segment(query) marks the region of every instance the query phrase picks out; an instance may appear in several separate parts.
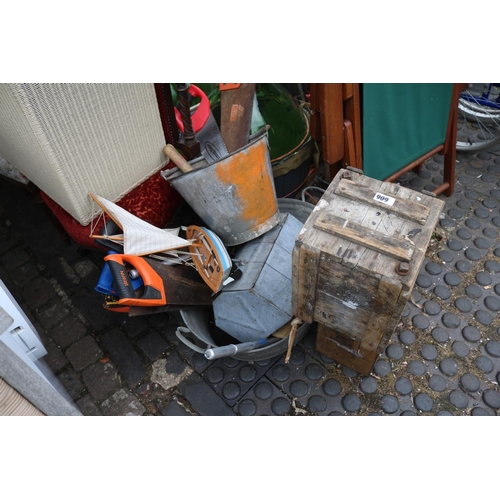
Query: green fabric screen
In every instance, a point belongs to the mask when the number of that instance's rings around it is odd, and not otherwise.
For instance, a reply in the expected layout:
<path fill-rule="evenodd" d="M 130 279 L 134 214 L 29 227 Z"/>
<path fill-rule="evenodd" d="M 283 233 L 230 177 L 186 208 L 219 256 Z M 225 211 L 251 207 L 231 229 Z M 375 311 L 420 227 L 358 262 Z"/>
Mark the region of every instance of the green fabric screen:
<path fill-rule="evenodd" d="M 453 88 L 453 84 L 442 83 L 434 84 L 377 84 L 361 84 L 363 156 L 363 170 L 365 175 L 380 180 L 384 179 L 445 142 Z"/>

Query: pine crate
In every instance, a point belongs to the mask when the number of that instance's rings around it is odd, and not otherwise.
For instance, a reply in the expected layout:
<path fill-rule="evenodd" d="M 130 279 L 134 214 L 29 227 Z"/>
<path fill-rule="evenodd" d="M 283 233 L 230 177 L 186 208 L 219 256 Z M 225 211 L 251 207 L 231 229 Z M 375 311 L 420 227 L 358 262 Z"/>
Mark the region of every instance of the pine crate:
<path fill-rule="evenodd" d="M 333 180 L 310 216 L 296 239 L 293 253 L 292 286 L 292 309 L 294 315 L 304 321 L 319 323 L 316 350 L 366 375 L 370 373 L 377 356 L 386 346 L 409 299 L 435 227 L 445 203 L 431 194 L 421 193 L 390 183 L 376 180 L 351 169 L 342 169 Z"/>

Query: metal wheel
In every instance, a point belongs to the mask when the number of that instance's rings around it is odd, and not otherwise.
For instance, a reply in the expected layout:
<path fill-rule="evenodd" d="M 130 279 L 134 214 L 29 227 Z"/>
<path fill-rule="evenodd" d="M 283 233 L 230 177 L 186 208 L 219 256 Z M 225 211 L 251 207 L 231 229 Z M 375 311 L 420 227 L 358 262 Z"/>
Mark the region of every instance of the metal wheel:
<path fill-rule="evenodd" d="M 498 84 L 469 84 L 468 88 L 462 93 L 459 99 L 458 112 L 457 142 L 456 147 L 458 151 L 474 152 L 490 148 L 500 144 L 500 88 Z"/>

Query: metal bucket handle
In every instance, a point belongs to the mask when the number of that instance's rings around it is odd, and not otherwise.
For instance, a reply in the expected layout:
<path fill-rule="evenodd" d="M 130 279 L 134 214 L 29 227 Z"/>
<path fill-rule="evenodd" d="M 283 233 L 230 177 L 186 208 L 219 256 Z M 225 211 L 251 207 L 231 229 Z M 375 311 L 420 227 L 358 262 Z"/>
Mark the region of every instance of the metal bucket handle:
<path fill-rule="evenodd" d="M 204 354 L 209 347 L 214 347 L 209 345 L 205 348 L 201 348 L 190 341 L 183 335 L 187 334 L 191 334 L 194 336 L 196 336 L 192 331 L 185 327 L 179 326 L 176 330 L 175 335 L 176 333 L 177 338 L 188 347 L 198 353 Z"/>

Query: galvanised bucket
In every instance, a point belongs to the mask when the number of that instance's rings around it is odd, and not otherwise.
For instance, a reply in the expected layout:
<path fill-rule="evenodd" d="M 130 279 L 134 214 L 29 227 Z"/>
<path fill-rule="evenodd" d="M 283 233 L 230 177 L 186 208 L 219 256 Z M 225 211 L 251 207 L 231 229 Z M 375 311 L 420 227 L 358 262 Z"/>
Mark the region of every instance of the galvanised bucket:
<path fill-rule="evenodd" d="M 185 174 L 177 168 L 164 172 L 163 177 L 175 188 L 209 228 L 215 232 L 226 246 L 238 245 L 254 239 L 267 232 L 278 224 L 280 219 L 268 147 L 267 128 L 263 129 L 251 137 L 248 145 L 213 164 L 207 164 L 203 157 L 189 162 L 193 169 Z"/>

